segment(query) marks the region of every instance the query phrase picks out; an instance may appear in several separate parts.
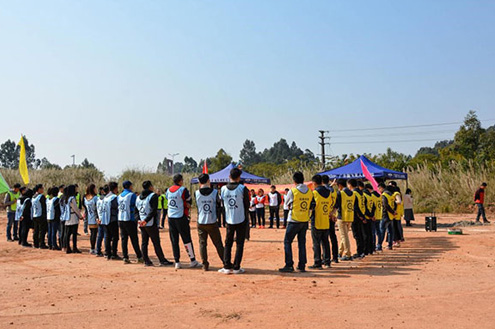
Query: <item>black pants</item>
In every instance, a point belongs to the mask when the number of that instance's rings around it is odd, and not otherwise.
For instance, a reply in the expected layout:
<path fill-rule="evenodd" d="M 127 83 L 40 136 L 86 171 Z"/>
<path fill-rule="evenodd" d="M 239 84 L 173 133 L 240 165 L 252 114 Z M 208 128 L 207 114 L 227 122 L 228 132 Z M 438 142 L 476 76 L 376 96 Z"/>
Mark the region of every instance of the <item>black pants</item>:
<path fill-rule="evenodd" d="M 185 216 L 181 218 L 169 218 L 169 233 L 173 251 L 174 259 L 176 263 L 180 262 L 180 258 L 179 235 L 181 238 L 183 243 L 190 254 L 191 261 L 195 260 L 190 231 L 190 226 L 189 219 Z"/>
<path fill-rule="evenodd" d="M 240 270 L 243 255 L 244 245 L 247 229 L 246 231 L 246 226 L 248 226 L 248 221 L 244 220 L 241 224 L 227 224 L 224 257 L 224 268 L 229 269 Z M 235 238 L 236 245 L 236 251 L 233 265 L 232 263 L 232 251 L 234 240 Z"/>
<path fill-rule="evenodd" d="M 265 226 L 265 209 L 264 207 L 262 208 L 256 208 L 256 212 L 258 220 L 258 226 Z"/>
<path fill-rule="evenodd" d="M 19 244 L 23 246 L 27 246 L 29 245 L 27 241 L 28 237 L 29 231 L 32 225 L 31 220 L 32 219 L 28 219 L 24 218 L 23 220 L 19 222 L 19 226 L 20 234 Z"/>
<path fill-rule="evenodd" d="M 373 235 L 372 226 L 373 225 L 374 225 L 373 221 L 371 219 L 367 219 L 367 222 L 363 224 L 364 234 L 364 238 L 365 252 L 364 250 L 365 255 L 370 255 L 374 253 Z"/>
<path fill-rule="evenodd" d="M 251 225 L 252 227 L 256 227 L 256 211 L 249 211 L 250 221 L 251 219 Z"/>
<path fill-rule="evenodd" d="M 284 245 L 285 259 L 286 267 L 293 267 L 294 263 L 293 258 L 292 247 L 292 243 L 296 236 L 298 241 L 299 257 L 298 268 L 303 269 L 305 268 L 307 262 L 306 247 L 306 234 L 308 227 L 308 222 L 289 222 L 285 234 L 284 241 Z"/>
<path fill-rule="evenodd" d="M 119 230 L 118 221 L 114 221 L 107 224 L 109 225 L 104 225 L 105 227 L 107 237 L 105 240 L 105 248 L 107 257 L 117 256 L 118 243 L 119 237 Z"/>
<path fill-rule="evenodd" d="M 392 225 L 394 233 L 394 239 L 393 237 L 394 242 L 396 241 L 400 241 L 403 239 L 402 232 L 400 228 L 400 220 L 395 220 L 395 218 L 392 222 Z"/>
<path fill-rule="evenodd" d="M 208 235 L 210 237 L 216 249 L 217 253 L 223 264 L 224 248 L 223 243 L 221 238 L 221 234 L 217 224 L 198 224 L 197 228 L 198 228 L 199 243 L 200 253 L 201 258 L 204 265 L 209 265 L 208 259 L 207 248 Z"/>
<path fill-rule="evenodd" d="M 138 259 L 142 258 L 142 253 L 139 244 L 138 234 L 137 229 L 137 225 L 135 221 L 120 221 L 119 223 L 121 239 L 123 258 L 127 259 L 129 258 L 128 251 L 128 241 L 130 237 L 133 248 Z"/>
<path fill-rule="evenodd" d="M 316 229 L 315 227 L 311 227 L 311 232 L 313 245 L 314 259 L 314 264 L 317 266 L 330 265 L 331 259 L 330 247 L 329 238 L 329 229 L 323 230 Z M 322 256 L 322 248 L 323 250 L 323 259 Z"/>
<path fill-rule="evenodd" d="M 60 226 L 59 228 L 60 232 L 59 237 L 59 244 L 61 248 L 66 248 L 66 242 L 65 238 L 66 234 L 65 224 L 66 222 L 61 220 L 60 222 Z"/>
<path fill-rule="evenodd" d="M 74 225 L 65 225 L 65 232 L 64 236 L 65 240 L 64 244 L 67 249 L 67 251 L 71 251 L 70 244 L 71 238 L 72 236 L 72 246 L 74 251 L 77 250 L 77 237 L 78 225 L 76 224 Z"/>
<path fill-rule="evenodd" d="M 45 236 L 46 238 L 47 230 L 48 226 L 46 218 L 38 217 L 34 218 L 33 219 L 33 229 L 34 227 L 33 236 L 33 243 L 34 247 L 38 248 L 41 247 L 46 247 Z"/>
<path fill-rule="evenodd" d="M 488 221 L 487 220 L 485 212 L 484 205 L 480 203 L 475 204 L 477 205 L 478 210 L 476 220 L 477 221 L 481 220 L 480 219 L 480 217 L 482 217 L 484 222 Z"/>
<path fill-rule="evenodd" d="M 280 218 L 279 213 L 280 207 L 278 206 L 270 206 L 269 208 L 270 218 L 269 216 L 270 222 L 270 228 L 272 228 L 274 219 L 276 220 L 276 227 L 279 228 L 280 222 Z"/>
<path fill-rule="evenodd" d="M 361 255 L 365 253 L 365 238 L 364 225 L 362 221 L 362 220 L 355 218 L 353 222 L 352 221 L 352 226 L 353 236 L 356 241 L 357 249 L 357 255 Z"/>
<path fill-rule="evenodd" d="M 143 258 L 146 264 L 150 264 L 152 263 L 148 255 L 148 249 L 149 239 L 151 239 L 154 247 L 155 253 L 158 258 L 160 263 L 163 263 L 167 261 L 163 253 L 161 245 L 159 233 L 158 226 L 154 224 L 155 225 L 149 226 L 141 227 L 141 235 L 142 243 L 141 247 L 142 253 Z"/>
<path fill-rule="evenodd" d="M 97 238 L 98 228 L 89 228 L 90 232 L 90 242 L 91 248 L 92 250 L 96 250 L 96 244 Z"/>
<path fill-rule="evenodd" d="M 288 218 L 289 210 L 284 209 L 284 227 L 287 227 L 287 222 Z"/>
<path fill-rule="evenodd" d="M 221 226 L 225 227 L 226 225 L 225 219 L 225 215 L 224 208 L 220 207 L 218 207 L 217 210 L 217 219 L 218 227 L 222 227 Z"/>
<path fill-rule="evenodd" d="M 336 224 L 332 219 L 330 222 L 329 236 L 331 244 L 332 255 L 332 259 L 337 260 L 339 255 L 338 252 L 339 247 L 335 229 Z"/>
<path fill-rule="evenodd" d="M 169 209 L 162 209 L 162 216 L 161 221 L 161 225 L 163 228 L 165 224 L 165 220 L 167 216 L 168 210 Z"/>

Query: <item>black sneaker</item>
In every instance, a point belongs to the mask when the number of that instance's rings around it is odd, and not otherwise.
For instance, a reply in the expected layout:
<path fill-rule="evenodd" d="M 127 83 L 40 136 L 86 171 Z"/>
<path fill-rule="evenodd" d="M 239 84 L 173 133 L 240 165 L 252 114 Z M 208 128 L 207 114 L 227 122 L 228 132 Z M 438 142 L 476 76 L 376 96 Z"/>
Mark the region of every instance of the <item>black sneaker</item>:
<path fill-rule="evenodd" d="M 486 220 L 484 220 L 483 223 L 486 224 L 490 224 L 490 221 Z"/>
<path fill-rule="evenodd" d="M 129 264 L 132 262 L 127 258 L 123 258 L 124 265 L 125 264 Z"/>
<path fill-rule="evenodd" d="M 20 240 L 19 237 L 14 237 L 13 241 L 14 240 L 15 241 L 19 241 Z"/>
<path fill-rule="evenodd" d="M 306 271 L 307 270 L 303 267 L 297 267 L 297 271 L 301 273 L 305 273 Z"/>
<path fill-rule="evenodd" d="M 32 248 L 32 244 L 26 243 L 27 244 L 22 244 L 22 247 L 28 248 Z"/>
<path fill-rule="evenodd" d="M 161 261 L 160 266 L 170 266 L 174 264 L 175 263 L 168 261 L 170 260 L 164 259 L 166 260 L 162 262 Z"/>
<path fill-rule="evenodd" d="M 286 273 L 292 273 L 294 272 L 294 268 L 293 267 L 289 267 L 285 266 L 285 267 L 279 269 L 279 272 Z"/>
<path fill-rule="evenodd" d="M 121 257 L 117 255 L 113 256 L 110 258 L 113 260 L 122 260 L 122 257 Z"/>
<path fill-rule="evenodd" d="M 337 258 L 335 258 L 331 261 L 334 263 L 339 263 L 339 259 Z"/>
<path fill-rule="evenodd" d="M 47 249 L 49 248 L 45 245 L 42 245 L 38 248 L 41 249 Z"/>
<path fill-rule="evenodd" d="M 322 268 L 322 266 L 320 265 L 315 264 L 310 266 L 307 268 L 312 269 L 316 269 L 321 270 Z"/>
<path fill-rule="evenodd" d="M 151 262 L 145 262 L 144 265 L 146 267 L 152 267 L 155 265 Z"/>
<path fill-rule="evenodd" d="M 99 257 L 104 257 L 103 253 L 99 252 L 101 253 L 97 253 L 96 256 Z"/>

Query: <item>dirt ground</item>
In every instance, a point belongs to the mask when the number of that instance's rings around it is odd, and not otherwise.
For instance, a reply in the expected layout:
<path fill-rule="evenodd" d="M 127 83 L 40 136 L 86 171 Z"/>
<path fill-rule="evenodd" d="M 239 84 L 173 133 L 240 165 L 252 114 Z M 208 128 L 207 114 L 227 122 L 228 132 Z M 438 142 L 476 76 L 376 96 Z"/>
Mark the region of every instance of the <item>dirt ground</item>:
<path fill-rule="evenodd" d="M 247 272 L 242 275 L 222 275 L 214 271 L 204 272 L 200 269 L 147 268 L 137 264 L 125 265 L 119 261 L 108 261 L 88 254 L 89 240 L 85 235 L 80 237 L 80 248 L 84 254 L 68 255 L 54 251 L 21 248 L 15 243 L 5 241 L 5 214 L 1 213 L 0 225 L 0 328 L 134 328 L 141 326 L 152 328 L 355 328 L 495 328 L 495 227 L 491 225 L 464 228 L 463 236 L 449 236 L 445 227 L 431 233 L 424 230 L 424 216 L 418 215 L 414 227 L 405 228 L 406 241 L 400 248 L 357 261 L 335 264 L 332 269 L 305 273 L 280 274 L 275 270 L 283 265 L 283 230 L 252 230 L 251 240 L 246 244 L 243 265 Z M 450 223 L 461 220 L 472 219 L 473 215 L 439 215 L 439 223 Z M 168 259 L 173 258 L 167 232 L 162 232 L 162 245 Z M 210 242 L 209 254 L 211 266 L 218 270 L 220 263 Z M 196 252 L 199 244 L 194 223 L 193 234 Z M 312 258 L 311 241 L 308 233 L 308 259 Z"/>

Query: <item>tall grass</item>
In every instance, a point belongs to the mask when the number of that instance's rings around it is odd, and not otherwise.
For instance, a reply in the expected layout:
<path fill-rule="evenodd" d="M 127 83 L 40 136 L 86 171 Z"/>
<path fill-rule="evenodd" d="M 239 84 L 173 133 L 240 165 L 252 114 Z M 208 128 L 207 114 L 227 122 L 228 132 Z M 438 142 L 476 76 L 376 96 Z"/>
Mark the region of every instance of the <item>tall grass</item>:
<path fill-rule="evenodd" d="M 474 194 L 475 190 L 480 186 L 482 182 L 487 182 L 489 188 L 495 186 L 495 164 L 488 164 L 480 166 L 470 162 L 463 164 L 452 162 L 449 168 L 443 168 L 441 164 L 429 165 L 424 164 L 415 169 L 411 168 L 407 170 L 409 177 L 409 186 L 413 192 L 415 207 L 417 212 L 428 212 L 432 211 L 441 212 L 467 212 L 472 211 Z M 495 198 L 488 188 L 486 195 L 485 200 L 485 204 L 493 204 Z"/>

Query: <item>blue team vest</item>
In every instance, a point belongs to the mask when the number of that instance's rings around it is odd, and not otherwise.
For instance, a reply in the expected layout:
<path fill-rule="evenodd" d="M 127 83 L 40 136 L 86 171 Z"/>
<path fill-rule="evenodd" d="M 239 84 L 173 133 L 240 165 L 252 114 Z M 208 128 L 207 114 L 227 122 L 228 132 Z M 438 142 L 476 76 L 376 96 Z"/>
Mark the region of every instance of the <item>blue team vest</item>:
<path fill-rule="evenodd" d="M 97 215 L 98 217 L 97 208 L 97 202 L 99 198 L 95 196 L 89 200 L 88 201 L 85 197 L 84 199 L 84 203 L 87 211 L 86 217 L 89 225 L 96 225 L 97 223 Z"/>
<path fill-rule="evenodd" d="M 66 204 L 60 203 L 61 215 L 60 221 L 66 221 L 70 220 L 71 213 L 72 213 L 70 204 L 73 199 L 75 199 L 74 197 L 70 197 L 67 202 Z"/>
<path fill-rule="evenodd" d="M 131 207 L 131 200 L 133 196 L 133 193 L 129 193 L 124 196 L 120 195 L 119 194 L 118 201 L 119 208 L 118 219 L 120 221 L 130 221 L 132 220 Z"/>
<path fill-rule="evenodd" d="M 35 197 L 35 198 L 32 199 L 32 214 L 33 218 L 41 217 L 42 215 L 42 206 L 40 200 L 42 196 L 42 194 L 40 194 Z"/>
<path fill-rule="evenodd" d="M 150 193 L 145 199 L 141 199 L 138 197 L 136 201 L 136 206 L 139 212 L 140 220 L 145 220 L 145 219 L 151 212 L 151 208 L 150 201 L 154 194 L 156 193 Z M 153 218 L 148 222 L 147 222 L 146 226 L 152 226 L 154 223 L 154 218 Z"/>
<path fill-rule="evenodd" d="M 196 200 L 198 211 L 198 224 L 206 225 L 207 224 L 213 224 L 217 222 L 216 204 L 218 192 L 215 188 L 209 195 L 205 195 L 201 194 L 199 190 L 195 192 L 196 196 Z"/>
<path fill-rule="evenodd" d="M 112 201 L 117 197 L 115 194 L 111 194 L 113 195 L 108 196 L 103 199 L 102 210 L 101 208 L 102 215 L 100 219 L 102 225 L 107 225 L 110 223 L 111 215 L 111 207 Z"/>
<path fill-rule="evenodd" d="M 55 201 L 58 200 L 58 197 L 54 197 L 50 199 L 46 199 L 47 213 L 47 220 L 54 220 L 55 218 Z"/>
<path fill-rule="evenodd" d="M 168 214 L 169 218 L 180 218 L 184 216 L 184 200 L 182 199 L 182 195 L 185 189 L 186 188 L 181 186 L 178 190 L 174 192 L 170 192 L 170 188 L 169 191 L 168 189 L 166 195 L 168 202 Z"/>
<path fill-rule="evenodd" d="M 30 200 L 28 199 L 27 198 L 23 204 L 21 204 L 21 199 L 17 200 L 16 207 L 15 221 L 20 221 L 20 216 L 21 218 L 24 211 L 26 203 L 27 200 Z"/>
<path fill-rule="evenodd" d="M 243 200 L 244 185 L 239 184 L 237 188 L 233 190 L 228 190 L 227 186 L 223 186 L 221 190 L 221 197 L 224 203 L 225 211 L 225 219 L 227 223 L 233 225 L 242 223 L 245 219 L 245 211 L 244 207 Z"/>

